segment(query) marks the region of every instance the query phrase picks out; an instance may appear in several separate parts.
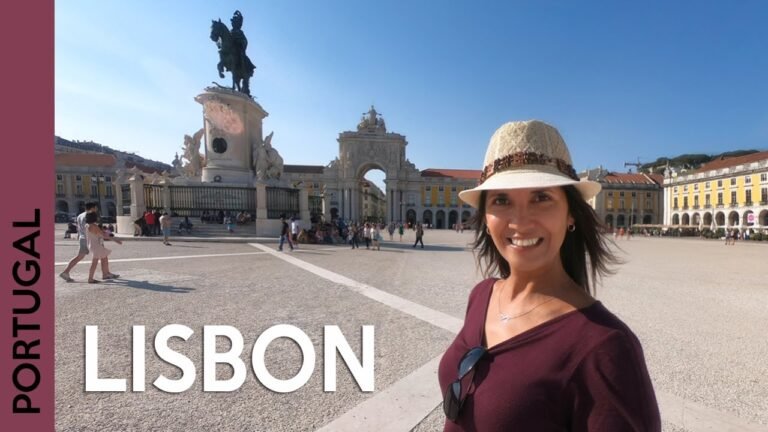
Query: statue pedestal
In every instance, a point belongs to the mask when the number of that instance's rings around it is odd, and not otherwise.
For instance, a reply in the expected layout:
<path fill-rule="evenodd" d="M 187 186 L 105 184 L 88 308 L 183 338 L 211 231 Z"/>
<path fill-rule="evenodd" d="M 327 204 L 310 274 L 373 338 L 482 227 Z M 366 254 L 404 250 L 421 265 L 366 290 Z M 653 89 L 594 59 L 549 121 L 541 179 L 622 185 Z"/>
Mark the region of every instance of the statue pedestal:
<path fill-rule="evenodd" d="M 209 87 L 194 99 L 203 106 L 206 163 L 202 170 L 202 183 L 219 182 L 233 184 L 251 185 L 253 180 L 253 147 L 262 145 L 263 141 L 262 121 L 268 114 L 259 104 L 244 94 L 224 88 Z"/>

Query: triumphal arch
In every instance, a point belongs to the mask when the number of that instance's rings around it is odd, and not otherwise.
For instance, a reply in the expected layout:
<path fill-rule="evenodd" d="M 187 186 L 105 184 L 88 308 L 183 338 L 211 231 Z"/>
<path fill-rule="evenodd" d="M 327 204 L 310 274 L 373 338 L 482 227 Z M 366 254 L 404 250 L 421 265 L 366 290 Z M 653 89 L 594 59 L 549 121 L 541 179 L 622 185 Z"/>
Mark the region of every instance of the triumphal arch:
<path fill-rule="evenodd" d="M 365 178 L 366 173 L 374 169 L 384 171 L 385 178 L 386 209 L 382 218 L 384 222 L 396 221 L 417 220 L 416 206 L 420 197 L 420 190 L 422 183 L 421 173 L 406 157 L 407 140 L 402 134 L 388 132 L 383 118 L 372 105 L 370 110 L 363 115 L 355 131 L 341 132 L 338 137 L 339 155 L 325 167 L 285 165 L 285 174 L 295 182 L 300 181 L 323 184 L 322 190 L 317 192 L 323 201 L 323 214 L 327 221 L 339 218 L 355 221 L 363 220 L 363 189 L 369 187 L 369 182 Z"/>

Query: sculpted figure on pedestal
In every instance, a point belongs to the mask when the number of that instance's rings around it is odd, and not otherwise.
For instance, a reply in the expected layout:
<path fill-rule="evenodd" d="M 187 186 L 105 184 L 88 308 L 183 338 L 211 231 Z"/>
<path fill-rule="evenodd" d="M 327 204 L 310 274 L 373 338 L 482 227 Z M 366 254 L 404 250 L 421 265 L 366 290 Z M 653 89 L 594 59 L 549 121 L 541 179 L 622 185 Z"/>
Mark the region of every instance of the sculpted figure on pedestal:
<path fill-rule="evenodd" d="M 271 146 L 271 140 L 274 133 L 273 131 L 267 138 L 264 143 L 264 147 L 266 151 L 268 163 L 267 174 L 267 179 L 274 179 L 279 180 L 283 171 L 283 159 L 279 154 L 276 149 Z"/>
<path fill-rule="evenodd" d="M 254 172 L 257 180 L 267 180 L 267 171 L 269 164 L 267 152 L 263 143 L 254 142 L 252 150 L 252 155 Z M 265 142 L 271 141 L 274 131 L 266 137 Z"/>
<path fill-rule="evenodd" d="M 182 168 L 184 175 L 188 177 L 198 177 L 202 175 L 203 157 L 200 152 L 201 139 L 205 130 L 202 128 L 192 136 L 186 135 L 184 137 L 184 148 L 183 146 L 184 153 L 183 158 L 188 161 Z"/>

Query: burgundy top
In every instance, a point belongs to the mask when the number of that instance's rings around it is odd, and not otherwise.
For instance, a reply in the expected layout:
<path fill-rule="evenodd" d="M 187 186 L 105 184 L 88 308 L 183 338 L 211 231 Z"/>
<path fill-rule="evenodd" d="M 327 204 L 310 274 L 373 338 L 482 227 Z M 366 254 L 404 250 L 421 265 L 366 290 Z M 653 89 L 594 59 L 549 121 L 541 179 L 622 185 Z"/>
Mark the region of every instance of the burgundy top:
<path fill-rule="evenodd" d="M 446 420 L 444 431 L 554 431 L 657 432 L 661 430 L 659 409 L 639 341 L 629 328 L 598 301 L 590 306 L 561 315 L 496 345 L 477 363 L 473 382 L 457 421 Z M 476 346 L 484 345 L 484 323 L 495 279 L 487 279 L 476 286 L 470 294 L 464 326 L 441 359 L 439 370 L 441 396 L 457 377 L 459 361 L 467 351 Z"/>

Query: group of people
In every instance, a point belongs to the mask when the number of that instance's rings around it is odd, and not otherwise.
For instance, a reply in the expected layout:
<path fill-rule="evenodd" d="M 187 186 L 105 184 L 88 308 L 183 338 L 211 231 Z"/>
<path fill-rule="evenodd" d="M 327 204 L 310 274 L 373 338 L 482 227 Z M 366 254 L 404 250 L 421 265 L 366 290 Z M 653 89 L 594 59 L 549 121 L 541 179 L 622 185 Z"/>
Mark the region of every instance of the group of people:
<path fill-rule="evenodd" d="M 627 238 L 625 239 L 630 240 L 633 234 L 631 229 L 626 229 L 623 227 L 619 227 L 621 228 L 615 229 L 613 230 L 613 234 L 614 240 L 618 238 L 618 239 L 622 239 Z"/>
<path fill-rule="evenodd" d="M 141 217 L 134 221 L 134 236 L 158 236 L 162 234 L 161 218 L 162 214 L 158 208 L 153 210 L 147 209 Z"/>
<path fill-rule="evenodd" d="M 280 238 L 278 250 L 282 251 L 285 243 L 287 242 L 291 251 L 298 247 L 298 243 L 300 234 L 300 229 L 298 220 L 294 217 L 290 217 L 290 226 L 286 219 L 286 217 L 283 213 L 280 217 L 281 227 L 280 234 Z"/>
<path fill-rule="evenodd" d="M 742 236 L 738 229 L 733 229 L 735 230 L 725 230 L 725 245 L 735 245 L 737 240 L 739 240 Z"/>
<path fill-rule="evenodd" d="M 365 243 L 366 249 L 380 250 L 380 243 L 383 239 L 381 233 L 382 225 L 378 223 L 367 222 L 362 224 L 353 223 L 348 225 L 347 228 L 346 240 L 353 250 L 360 247 L 361 238 Z"/>
<path fill-rule="evenodd" d="M 68 282 L 74 281 L 70 274 L 71 270 L 84 258 L 91 253 L 92 261 L 89 270 L 88 283 L 98 283 L 102 281 L 95 279 L 95 271 L 101 262 L 102 280 L 119 279 L 119 275 L 111 272 L 109 268 L 109 262 L 108 257 L 112 251 L 104 246 L 104 241 L 112 241 L 118 244 L 122 244 L 122 241 L 114 237 L 114 234 L 111 229 L 106 229 L 99 224 L 98 207 L 95 202 L 88 202 L 85 207 L 85 211 L 78 215 L 75 222 L 77 229 L 79 247 L 77 255 L 71 259 L 67 266 L 58 276 Z"/>
<path fill-rule="evenodd" d="M 228 224 L 228 222 L 232 224 L 243 225 L 252 221 L 252 215 L 249 211 L 242 210 L 235 214 L 227 210 L 228 211 L 223 210 L 213 211 L 204 210 L 200 217 L 200 221 L 204 224 L 209 223 Z"/>
<path fill-rule="evenodd" d="M 149 237 L 163 235 L 163 244 L 170 246 L 171 245 L 169 241 L 171 233 L 172 219 L 166 210 L 161 213 L 159 209 L 153 210 L 146 210 L 140 218 L 134 221 L 134 237 L 141 236 L 145 236 Z M 191 231 L 192 225 L 186 217 L 185 220 L 188 225 L 188 231 Z M 182 231 L 182 226 L 180 226 L 178 231 Z"/>

